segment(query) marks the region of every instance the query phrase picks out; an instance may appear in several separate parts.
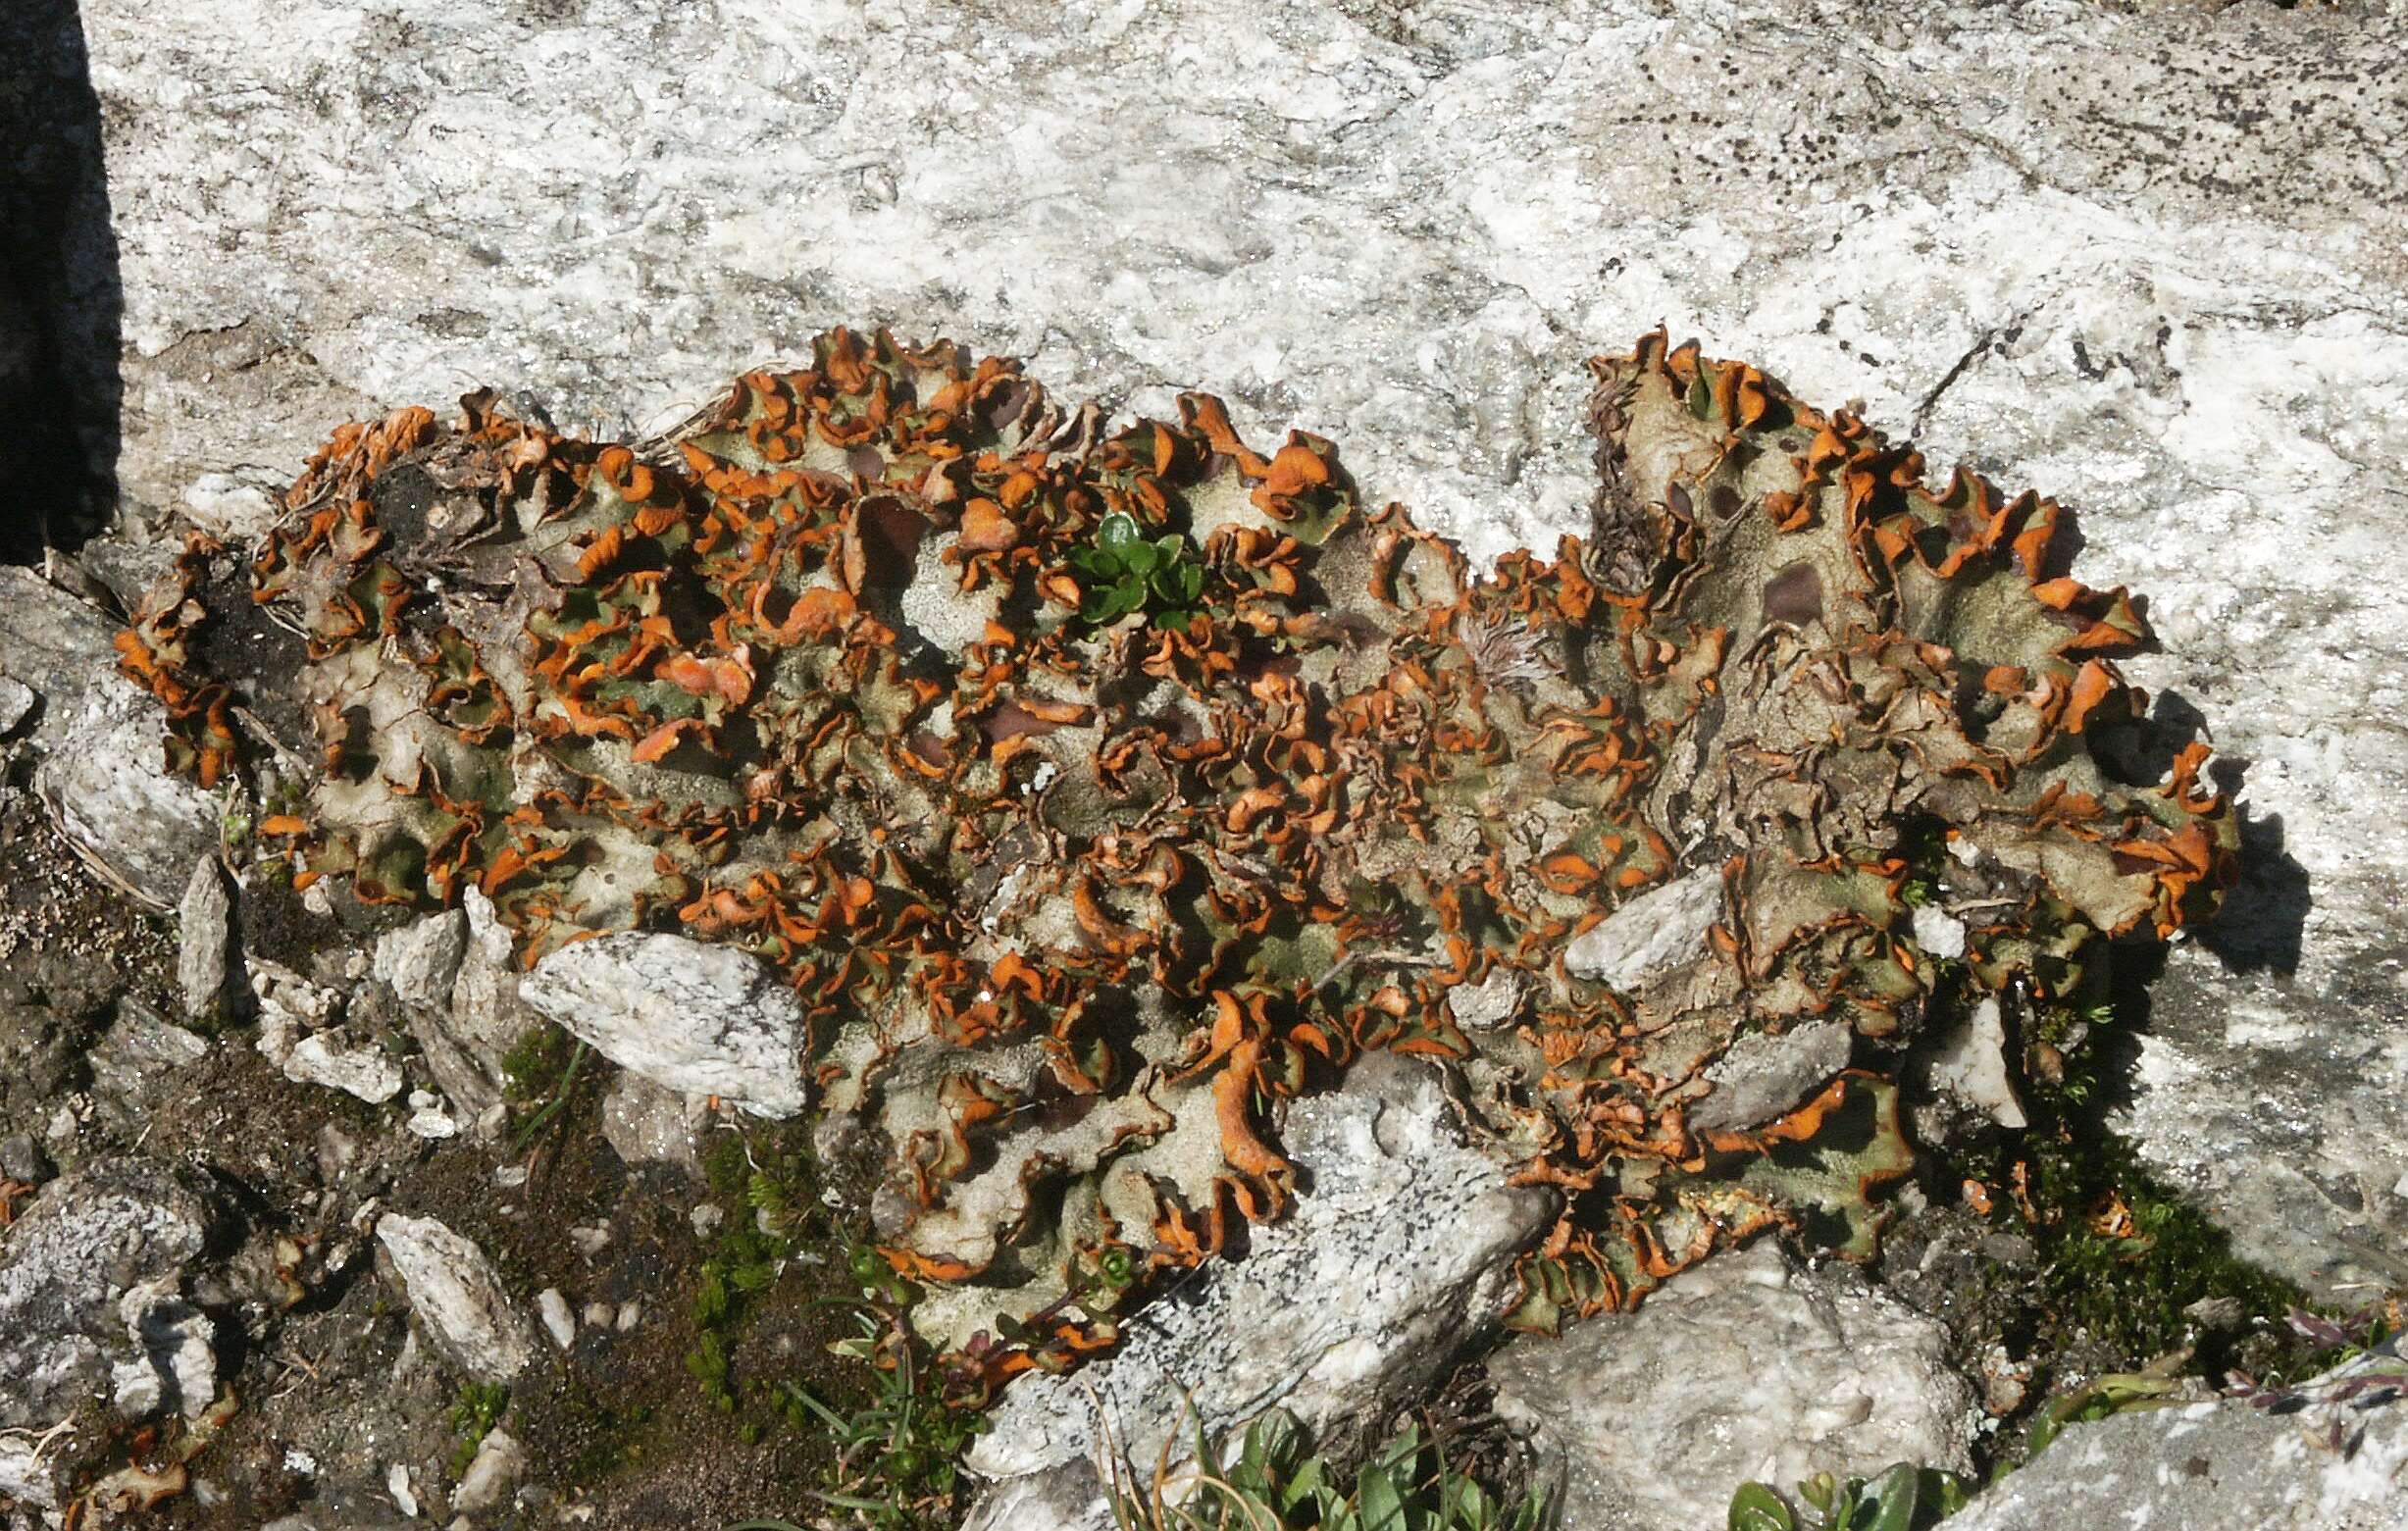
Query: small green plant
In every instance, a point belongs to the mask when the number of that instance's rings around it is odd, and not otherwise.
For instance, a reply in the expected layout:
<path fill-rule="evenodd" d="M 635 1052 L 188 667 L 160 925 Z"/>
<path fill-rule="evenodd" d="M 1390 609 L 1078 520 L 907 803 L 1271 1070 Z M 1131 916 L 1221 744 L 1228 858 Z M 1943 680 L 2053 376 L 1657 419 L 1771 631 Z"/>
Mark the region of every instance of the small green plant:
<path fill-rule="evenodd" d="M 1843 1480 L 1829 1472 L 1819 1473 L 1797 1485 L 1797 1496 L 1812 1510 L 1812 1519 L 1801 1519 L 1778 1493 L 1761 1481 L 1743 1484 L 1733 1497 L 1727 1516 L 1728 1531 L 1921 1531 L 1965 1506 L 1974 1486 L 1957 1474 L 1900 1461 L 1871 1479 L 1853 1477 Z"/>
<path fill-rule="evenodd" d="M 456 1480 L 465 1474 L 486 1438 L 496 1425 L 507 1407 L 510 1392 L 503 1384 L 463 1383 L 458 1400 L 447 1413 L 447 1423 L 462 1436 L 449 1460 L 450 1475 Z"/>
<path fill-rule="evenodd" d="M 903 1304 L 864 1300 L 855 1309 L 860 1335 L 830 1345 L 831 1352 L 870 1363 L 874 1389 L 868 1402 L 848 1413 L 841 1411 L 803 1386 L 791 1382 L 781 1386 L 790 1419 L 799 1427 L 815 1419 L 829 1431 L 839 1450 L 828 1489 L 813 1492 L 824 1504 L 853 1512 L 859 1522 L 885 1531 L 947 1524 L 960 1487 L 958 1458 L 988 1422 L 984 1414 L 949 1403 L 943 1378 L 925 1345 L 910 1329 Z"/>
<path fill-rule="evenodd" d="M 1079 612 L 1083 621 L 1100 627 L 1139 611 L 1149 612 L 1155 627 L 1184 628 L 1198 613 L 1204 581 L 1196 550 L 1183 535 L 1172 533 L 1145 539 L 1135 520 L 1117 512 L 1102 519 L 1094 545 L 1072 551 L 1068 561 L 1087 579 Z"/>
<path fill-rule="evenodd" d="M 2027 1434 L 2027 1461 L 2039 1455 L 2070 1424 L 2099 1421 L 2123 1412 L 2160 1407 L 2183 1401 L 2173 1397 L 2175 1383 L 2167 1378 L 2140 1373 L 2107 1374 L 2047 1403 L 2034 1419 Z"/>
<path fill-rule="evenodd" d="M 1167 1444 L 1149 1483 L 1139 1484 L 1133 1469 L 1116 1463 L 1111 1485 L 1114 1516 L 1120 1531 L 1543 1531 L 1558 1524 L 1558 1510 L 1535 1487 L 1512 1505 L 1501 1503 L 1467 1473 L 1446 1462 L 1437 1442 L 1409 1423 L 1360 1466 L 1349 1484 L 1323 1456 L 1313 1454 L 1303 1425 L 1287 1410 L 1274 1408 L 1249 1424 L 1233 1454 L 1196 1420 L 1191 1461 L 1174 1473 Z"/>
<path fill-rule="evenodd" d="M 2328 1412 L 2325 1430 L 2317 1441 L 2335 1454 L 2343 1450 L 2345 1430 L 2339 1407 L 2364 1400 L 2408 1395 L 2408 1361 L 2399 1354 L 2397 1302 L 2371 1305 L 2337 1319 L 2294 1306 L 2286 1319 L 2296 1335 L 2323 1348 L 2307 1368 L 2328 1377 L 2319 1384 L 2301 1385 L 2261 1381 L 2237 1368 L 2227 1374 L 2227 1394 L 2261 1409 L 2289 1411 L 2322 1405 Z"/>

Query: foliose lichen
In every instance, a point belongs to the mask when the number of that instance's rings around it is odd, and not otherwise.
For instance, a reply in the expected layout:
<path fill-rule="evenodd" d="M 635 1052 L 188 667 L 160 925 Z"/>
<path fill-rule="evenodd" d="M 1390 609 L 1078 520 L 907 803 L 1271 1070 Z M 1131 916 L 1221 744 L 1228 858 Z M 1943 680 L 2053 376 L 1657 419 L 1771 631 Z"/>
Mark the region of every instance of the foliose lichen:
<path fill-rule="evenodd" d="M 1782 1225 L 1862 1255 L 1880 1222 L 1869 1190 L 1909 1165 L 1890 1069 L 1939 985 L 2040 997 L 2072 992 L 2101 939 L 2160 939 L 2211 909 L 2230 876 L 2237 836 L 2192 743 L 2153 782 L 2128 782 L 2143 700 L 2112 663 L 2146 637 L 2131 601 L 2065 574 L 2056 504 L 1960 473 L 1934 489 L 1917 453 L 1658 332 L 1594 367 L 1600 486 L 1594 535 L 1475 572 L 1398 505 L 1368 505 L 1319 435 L 1255 452 L 1210 395 L 1182 395 L 1178 420 L 1109 428 L 1097 406 L 1060 407 L 1013 362 L 835 331 L 801 372 L 750 374 L 677 432 L 621 445 L 560 435 L 471 395 L 452 425 L 420 408 L 340 430 L 308 466 L 250 570 L 250 599 L 306 639 L 295 698 L 315 739 L 306 807 L 259 822 L 306 881 L 341 875 L 361 899 L 435 907 L 482 889 L 532 962 L 589 933 L 655 927 L 743 947 L 785 974 L 806 1005 L 818 1105 L 874 1131 L 888 1170 L 876 1206 L 885 1258 L 924 1289 L 921 1323 L 986 1383 L 1108 1344 L 1130 1296 L 1283 1209 L 1301 1181 L 1277 1143 L 1279 1102 L 1329 1085 L 1367 1049 L 1425 1054 L 1457 1068 L 1466 1118 L 1563 1201 L 1561 1220 L 1522 1266 L 1521 1323 L 1628 1302 L 1722 1244 Z M 249 724 L 266 706 L 200 662 L 206 628 L 239 614 L 202 597 L 217 549 L 198 540 L 121 639 L 126 668 L 169 704 L 172 763 L 207 782 L 274 766 Z M 1716 1064 L 1742 1040 L 1841 1022 L 1855 1065 L 1802 1081 L 1764 1120 L 1712 1111 Z M 1631 898 L 1679 880 L 1712 906 L 1695 942 L 1601 979 L 1566 966 L 1565 951 Z"/>

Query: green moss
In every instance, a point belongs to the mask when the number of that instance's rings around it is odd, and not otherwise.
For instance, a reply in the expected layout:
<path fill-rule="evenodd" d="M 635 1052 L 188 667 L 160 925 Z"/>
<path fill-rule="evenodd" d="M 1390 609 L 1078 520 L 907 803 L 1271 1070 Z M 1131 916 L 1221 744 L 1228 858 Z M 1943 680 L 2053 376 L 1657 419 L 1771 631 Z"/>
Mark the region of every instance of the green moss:
<path fill-rule="evenodd" d="M 563 1028 L 546 1023 L 530 1030 L 503 1055 L 502 1066 L 506 1080 L 505 1093 L 510 1101 L 523 1102 L 546 1099 L 554 1095 L 575 1051 L 574 1040 Z"/>
<path fill-rule="evenodd" d="M 464 1383 L 458 1401 L 448 1412 L 447 1420 L 451 1428 L 462 1436 L 449 1460 L 450 1476 L 456 1480 L 464 1475 L 486 1438 L 495 1426 L 508 1406 L 509 1389 L 502 1384 Z"/>

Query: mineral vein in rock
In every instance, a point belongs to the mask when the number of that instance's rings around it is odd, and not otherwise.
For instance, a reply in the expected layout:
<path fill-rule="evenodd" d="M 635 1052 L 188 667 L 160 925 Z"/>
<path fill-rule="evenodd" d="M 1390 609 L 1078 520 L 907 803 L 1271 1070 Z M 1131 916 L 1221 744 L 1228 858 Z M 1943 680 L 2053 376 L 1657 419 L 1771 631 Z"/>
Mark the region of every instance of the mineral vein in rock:
<path fill-rule="evenodd" d="M 121 638 L 127 669 L 169 702 L 174 761 L 205 783 L 257 767 L 233 704 L 315 735 L 306 811 L 262 819 L 308 878 L 341 874 L 361 898 L 439 906 L 481 889 L 531 962 L 593 933 L 668 930 L 751 952 L 791 987 L 818 1105 L 873 1127 L 888 1150 L 879 1228 L 898 1270 L 948 1287 L 947 1341 L 995 1378 L 1105 1343 L 1129 1282 L 1216 1252 L 1239 1220 L 1276 1216 L 1299 1183 L 1277 1138 L 1278 1101 L 1320 1087 L 1368 1050 L 1422 1054 L 1460 1067 L 1472 1112 L 1563 1212 L 1523 1269 L 1522 1322 L 1631 1300 L 1722 1243 L 1782 1223 L 1861 1254 L 1878 1223 L 1865 1189 L 1907 1162 L 1886 1066 L 1936 994 L 2074 991 L 2096 936 L 2161 937 L 2210 907 L 2230 868 L 2231 816 L 2198 782 L 2203 745 L 2139 768 L 2138 698 L 2111 662 L 2145 635 L 2129 601 L 2065 575 L 2055 504 L 1960 474 L 1933 489 L 1916 453 L 1659 334 L 1595 367 L 1600 484 L 1595 535 L 1472 575 L 1453 546 L 1358 496 L 1326 439 L 1301 433 L 1259 454 L 1208 395 L 1183 395 L 1177 420 L 1109 428 L 1095 406 L 1064 410 L 1011 362 L 834 332 L 804 372 L 752 375 L 666 438 L 604 445 L 540 430 L 473 395 L 453 426 L 418 408 L 338 432 L 304 473 L 250 572 L 251 597 L 307 637 L 283 677 L 213 668 L 212 624 L 259 624 L 202 540 Z M 1751 1120 L 1690 1125 L 1726 1049 L 1819 1018 L 1850 1028 L 1856 1065 Z M 1691 922 L 1678 942 L 1618 942 L 1611 969 L 1564 960 L 1625 901 L 1679 882 Z M 1909 907 L 1934 896 L 1963 911 L 1963 956 L 1923 951 Z"/>

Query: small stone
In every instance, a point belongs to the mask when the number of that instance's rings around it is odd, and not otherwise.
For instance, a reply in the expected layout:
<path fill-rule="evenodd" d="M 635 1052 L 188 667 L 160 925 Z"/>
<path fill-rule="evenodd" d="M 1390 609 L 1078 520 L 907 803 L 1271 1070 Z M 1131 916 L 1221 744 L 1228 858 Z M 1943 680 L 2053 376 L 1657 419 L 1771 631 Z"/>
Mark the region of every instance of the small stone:
<path fill-rule="evenodd" d="M 197 1022 L 223 1018 L 231 987 L 230 943 L 232 902 L 225 876 L 215 854 L 202 857 L 194 865 L 179 906 L 179 938 L 177 975 L 186 1018 Z"/>
<path fill-rule="evenodd" d="M 458 908 L 423 918 L 379 938 L 370 970 L 375 978 L 387 985 L 404 1003 L 442 1009 L 450 1004 L 454 983 L 468 948 L 469 931 L 466 913 Z"/>
<path fill-rule="evenodd" d="M 634 1300 L 620 1304 L 615 1320 L 615 1329 L 622 1334 L 632 1332 L 640 1324 L 642 1313 L 641 1304 Z"/>
<path fill-rule="evenodd" d="M 36 1141 L 27 1133 L 18 1133 L 0 1139 L 0 1179 L 14 1180 L 26 1185 L 41 1185 L 53 1176 L 54 1168 Z"/>
<path fill-rule="evenodd" d="M 1733 1489 L 1750 1478 L 1787 1486 L 1820 1469 L 1869 1476 L 1898 1459 L 1960 1471 L 1968 1468 L 1974 1392 L 1947 1363 L 1948 1331 L 1839 1262 L 1812 1270 L 1793 1268 L 1769 1239 L 1717 1255 L 1652 1294 L 1635 1313 L 1604 1315 L 1573 1326 L 1561 1338 L 1517 1337 L 1489 1358 L 1500 1416 L 1532 1431 L 1543 1480 L 1563 1474 L 1564 1531 L 1722 1525 Z"/>
<path fill-rule="evenodd" d="M 1449 991 L 1448 999 L 1457 1025 L 1475 1030 L 1486 1030 L 1505 1025 L 1518 1013 L 1525 992 L 1525 984 L 1520 975 L 1510 968 L 1498 967 L 1480 983 L 1459 985 Z"/>
<path fill-rule="evenodd" d="M 36 789 L 67 840 L 117 886 L 153 909 L 169 909 L 181 897 L 195 861 L 216 851 L 221 836 L 219 800 L 183 778 L 164 769 L 165 717 L 159 702 L 108 666 L 88 685 L 79 710 L 36 774 Z"/>
<path fill-rule="evenodd" d="M 388 1469 L 385 1481 L 388 1493 L 396 1506 L 405 1517 L 418 1517 L 419 1504 L 411 1485 L 410 1473 L 405 1465 L 395 1462 Z"/>
<path fill-rule="evenodd" d="M 609 1329 L 616 1321 L 616 1308 L 608 1302 L 595 1301 L 588 1304 L 581 1315 L 588 1326 L 599 1329 Z"/>
<path fill-rule="evenodd" d="M 1931 1058 L 1929 1078 L 1932 1085 L 1948 1091 L 2009 1130 L 2021 1130 L 2028 1120 L 2015 1094 L 2005 1055 L 2006 1037 L 1999 999 L 1985 995 L 1964 1023 L 1950 1030 Z"/>
<path fill-rule="evenodd" d="M 458 1511 L 475 1512 L 503 1508 L 526 1467 L 525 1451 L 511 1435 L 498 1427 L 487 1431 L 452 1495 L 452 1507 Z"/>
<path fill-rule="evenodd" d="M 753 1114 L 785 1119 L 800 1112 L 806 1099 L 800 1060 L 805 1031 L 801 1002 L 762 960 L 741 950 L 666 934 L 623 933 L 576 943 L 550 953 L 521 982 L 524 1000 L 625 1069 L 677 1092 L 718 1097 Z"/>
<path fill-rule="evenodd" d="M 119 1314 L 135 1349 L 135 1359 L 115 1365 L 112 1379 L 116 1405 L 122 1416 L 135 1421 L 163 1408 L 173 1408 L 188 1419 L 197 1418 L 217 1398 L 217 1366 L 212 1345 L 216 1331 L 211 1319 L 178 1294 L 179 1278 L 167 1275 L 129 1287 L 118 1304 Z"/>
<path fill-rule="evenodd" d="M 1190 1401 L 1208 1431 L 1237 1425 L 1277 1402 L 1295 1413 L 1323 1445 L 1338 1449 L 1376 1430 L 1502 1312 L 1514 1255 L 1541 1232 L 1552 1211 L 1549 1197 L 1508 1184 L 1510 1168 L 1461 1139 L 1433 1070 L 1389 1054 L 1359 1059 L 1338 1092 L 1294 1102 L 1285 1124 L 1286 1147 L 1314 1169 L 1314 1182 L 1283 1219 L 1255 1229 L 1244 1260 L 1214 1263 L 1177 1301 L 1154 1306 L 1112 1355 L 1068 1376 L 1030 1376 L 1005 1393 L 967 1459 L 973 1471 L 992 1479 L 1055 1474 L 1102 1453 L 1107 1435 L 1133 1458 L 1152 1463 L 1167 1443 L 1174 1455 L 1193 1435 Z"/>
<path fill-rule="evenodd" d="M 1601 982 L 1624 994 L 1637 990 L 1655 976 L 1691 960 L 1703 952 L 1708 929 L 1722 912 L 1723 896 L 1720 866 L 1701 866 L 1674 882 L 1649 892 L 1616 908 L 1604 922 L 1575 938 L 1563 951 L 1564 967 L 1576 976 Z"/>
<path fill-rule="evenodd" d="M 649 1163 L 667 1165 L 698 1175 L 700 1171 L 699 1138 L 708 1116 L 707 1098 L 663 1087 L 639 1074 L 623 1071 L 614 1079 L 602 1101 L 601 1124 L 602 1135 L 623 1162 L 634 1168 Z"/>
<path fill-rule="evenodd" d="M 318 1032 L 297 1042 L 282 1064 L 284 1075 L 295 1082 L 338 1089 L 368 1103 L 380 1104 L 390 1099 L 403 1089 L 404 1077 L 398 1063 L 374 1046 L 340 1049 L 329 1041 L 329 1034 Z"/>
<path fill-rule="evenodd" d="M 569 1229 L 568 1236 L 573 1246 L 589 1258 L 595 1256 L 609 1242 L 611 1234 L 608 1226 L 576 1225 Z"/>
<path fill-rule="evenodd" d="M 407 1130 L 416 1136 L 433 1141 L 448 1140 L 459 1132 L 458 1123 L 443 1109 L 441 1099 L 431 1092 L 420 1090 L 411 1092 L 409 1098 L 412 1113 L 406 1123 Z"/>
<path fill-rule="evenodd" d="M 507 1384 L 533 1359 L 530 1339 L 489 1262 L 476 1245 L 435 1219 L 386 1214 L 376 1221 L 376 1234 L 405 1289 L 410 1303 L 428 1335 L 454 1364 L 485 1382 Z"/>
<path fill-rule="evenodd" d="M 564 1295 L 556 1288 L 546 1288 L 538 1295 L 537 1307 L 544 1328 L 564 1352 L 573 1345 L 576 1331 L 576 1322 Z"/>
<path fill-rule="evenodd" d="M 1705 1131 L 1742 1131 L 1768 1122 L 1796 1106 L 1847 1066 L 1853 1046 L 1852 1032 L 1844 1021 L 1810 1021 L 1779 1035 L 1754 1033 L 1741 1037 L 1706 1072 L 1716 1091 L 1688 1112 L 1689 1126 Z"/>
<path fill-rule="evenodd" d="M 1912 927 L 1916 941 L 1929 955 L 1945 959 L 1961 958 L 1966 951 L 1968 929 L 1964 922 L 1953 917 L 1934 905 L 1926 903 L 1914 908 L 1912 915 Z"/>
<path fill-rule="evenodd" d="M 697 1203 L 689 1212 L 690 1222 L 697 1238 L 708 1239 L 724 1220 L 725 1214 L 722 1208 L 713 1203 Z"/>

